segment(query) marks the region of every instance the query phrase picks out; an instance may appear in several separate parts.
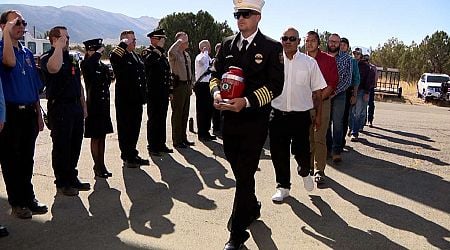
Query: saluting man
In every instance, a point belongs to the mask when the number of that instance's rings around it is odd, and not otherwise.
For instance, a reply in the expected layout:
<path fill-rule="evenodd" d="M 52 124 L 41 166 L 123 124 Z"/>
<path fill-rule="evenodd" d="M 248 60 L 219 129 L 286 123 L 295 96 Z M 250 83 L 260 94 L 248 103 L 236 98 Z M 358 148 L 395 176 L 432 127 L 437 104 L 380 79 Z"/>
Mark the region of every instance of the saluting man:
<path fill-rule="evenodd" d="M 146 85 L 148 93 L 147 102 L 147 113 L 148 117 L 147 128 L 147 137 L 148 145 L 147 147 L 150 154 L 156 156 L 161 156 L 162 153 L 173 153 L 173 149 L 168 148 L 166 144 L 166 122 L 169 100 L 169 95 L 172 90 L 170 83 L 170 68 L 168 60 L 163 47 L 167 38 L 164 29 L 156 29 L 147 35 L 150 40 L 150 46 L 142 51 L 141 55 L 144 61 L 146 77 Z"/>
<path fill-rule="evenodd" d="M 78 61 L 74 57 L 70 56 L 68 47 L 69 43 L 69 34 L 67 28 L 63 26 L 56 26 L 51 29 L 49 33 L 49 37 L 52 48 L 41 56 L 41 67 L 45 77 L 47 86 L 48 110 L 49 122 L 52 130 L 51 135 L 53 144 L 52 155 L 52 165 L 55 176 L 55 182 L 58 192 L 68 196 L 74 196 L 78 195 L 79 191 L 86 191 L 90 190 L 90 183 L 81 183 L 78 177 L 78 172 L 76 168 L 78 163 L 83 137 L 84 119 L 87 115 L 87 111 L 84 94 L 84 90 L 81 81 L 81 75 Z"/>
<path fill-rule="evenodd" d="M 214 64 L 215 68 L 209 85 L 214 98 L 214 107 L 224 112 L 223 142 L 225 155 L 230 164 L 236 179 L 236 188 L 233 209 L 229 222 L 228 228 L 231 232 L 229 240 L 226 244 L 224 249 L 239 249 L 250 236 L 246 229 L 251 223 L 260 217 L 261 204 L 257 200 L 255 193 L 255 182 L 254 175 L 258 167 L 261 151 L 267 136 L 270 111 L 270 101 L 282 93 L 284 74 L 282 47 L 280 43 L 265 36 L 258 30 L 258 24 L 261 19 L 261 11 L 264 4 L 264 0 L 234 0 L 234 14 L 240 32 L 233 36 L 225 38 Z M 221 96 L 219 87 L 221 83 L 222 75 L 229 70 L 232 65 L 242 68 L 245 87 L 244 94 L 225 103 Z"/>
<path fill-rule="evenodd" d="M 120 35 L 121 40 L 118 46 L 114 48 L 110 55 L 110 60 L 116 76 L 115 93 L 116 116 L 118 137 L 119 141 L 119 147 L 121 151 L 121 157 L 126 167 L 132 168 L 136 168 L 142 165 L 149 165 L 149 161 L 140 157 L 136 148 L 139 136 L 140 128 L 142 119 L 143 105 L 146 101 L 145 78 L 144 65 L 140 57 L 135 53 L 136 41 L 134 32 L 130 30 L 124 30 Z"/>
<path fill-rule="evenodd" d="M 40 109 L 39 90 L 42 84 L 38 76 L 32 52 L 19 42 L 24 34 L 27 24 L 20 12 L 13 10 L 2 12 L 0 19 L 0 26 L 3 31 L 3 37 L 0 43 L 0 82 L 3 88 L 5 110 L 0 113 L 7 116 L 0 120 L 4 125 L 2 132 L 0 123 L 0 162 L 8 196 L 8 201 L 12 208 L 12 216 L 24 219 L 31 218 L 33 214 L 45 214 L 48 210 L 47 206 L 36 201 L 31 180 L 33 173 L 35 144 L 38 133 L 43 130 L 43 122 Z"/>

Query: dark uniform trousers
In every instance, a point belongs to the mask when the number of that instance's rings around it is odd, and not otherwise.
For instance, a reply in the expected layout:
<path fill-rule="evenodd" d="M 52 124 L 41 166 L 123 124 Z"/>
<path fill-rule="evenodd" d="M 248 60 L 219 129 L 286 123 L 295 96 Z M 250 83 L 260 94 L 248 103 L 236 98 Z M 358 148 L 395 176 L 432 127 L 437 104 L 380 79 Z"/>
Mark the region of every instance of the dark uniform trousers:
<path fill-rule="evenodd" d="M 239 112 L 223 111 L 224 122 L 223 127 L 223 142 L 225 155 L 231 166 L 236 180 L 236 188 L 233 209 L 231 216 L 231 238 L 237 240 L 245 236 L 244 232 L 247 228 L 260 214 L 260 207 L 255 194 L 255 180 L 254 176 L 258 167 L 260 155 L 268 133 L 268 129 L 270 110 L 269 102 L 281 93 L 283 85 L 282 47 L 280 43 L 268 38 L 258 31 L 252 42 L 246 50 L 238 50 L 239 35 L 229 37 L 224 40 L 220 51 L 214 64 L 215 71 L 213 71 L 211 80 L 212 92 L 217 91 L 223 74 L 228 71 L 230 66 L 237 66 L 243 69 L 246 88 L 244 95 L 248 100 L 250 107 L 244 109 Z"/>
<path fill-rule="evenodd" d="M 56 187 L 67 187 L 72 185 L 78 181 L 77 177 L 78 173 L 76 169 L 80 154 L 83 137 L 84 120 L 82 107 L 79 100 L 73 99 L 74 100 L 60 101 L 55 101 L 49 100 L 48 112 L 49 120 L 51 127 L 51 135 L 53 144 L 52 155 L 52 165 L 54 170 Z"/>
<path fill-rule="evenodd" d="M 172 128 L 172 136 L 173 144 L 180 144 L 185 141 L 187 141 L 187 133 L 186 133 L 189 114 L 190 101 L 190 97 L 192 90 L 191 83 L 187 81 L 175 81 L 174 84 L 173 94 L 173 98 L 171 102 L 172 112 L 171 122 Z"/>
<path fill-rule="evenodd" d="M 6 120 L 4 128 L 0 134 L 0 161 L 7 192 L 8 196 L 8 200 L 11 206 L 27 206 L 35 199 L 33 188 L 31 181 L 33 172 L 35 143 L 38 133 L 37 118 L 37 114 L 33 105 L 26 106 L 25 108 L 6 104 Z"/>
<path fill-rule="evenodd" d="M 229 111 L 224 111 L 224 118 L 223 143 L 225 155 L 230 164 L 236 180 L 236 188 L 232 216 L 231 214 L 232 226 L 231 232 L 239 232 L 248 227 L 257 210 L 257 199 L 255 193 L 255 180 L 254 176 L 257 170 L 262 149 L 267 137 L 269 114 L 268 112 L 251 112 L 242 111 L 238 113 L 233 113 Z"/>
<path fill-rule="evenodd" d="M 198 136 L 209 136 L 209 131 L 211 127 L 211 124 L 214 107 L 213 106 L 213 99 L 210 93 L 209 82 L 198 82 L 194 88 L 196 96 L 196 113 L 198 132 Z"/>
<path fill-rule="evenodd" d="M 121 151 L 121 160 L 130 160 L 134 159 L 138 156 L 138 152 L 136 148 L 139 137 L 140 129 L 142 118 L 143 109 L 142 104 L 134 102 L 134 103 L 119 99 L 116 94 L 115 104 L 116 110 L 117 130 L 119 143 L 119 147 Z"/>
<path fill-rule="evenodd" d="M 158 94 L 162 94 L 163 95 L 158 96 L 152 93 L 151 88 L 149 91 L 149 98 L 147 101 L 147 113 L 148 117 L 147 128 L 147 133 L 148 149 L 150 150 L 159 151 L 165 147 L 166 139 L 166 123 L 168 107 L 169 99 L 168 95 L 163 94 L 159 92 Z"/>
<path fill-rule="evenodd" d="M 290 154 L 292 153 L 300 168 L 298 170 L 298 174 L 303 177 L 307 176 L 310 171 L 310 156 L 311 158 L 309 135 L 311 122 L 310 111 L 289 112 L 285 112 L 274 109 L 274 115 L 269 126 L 270 150 L 272 160 L 275 170 L 278 187 L 289 189 L 291 185 L 290 180 Z"/>

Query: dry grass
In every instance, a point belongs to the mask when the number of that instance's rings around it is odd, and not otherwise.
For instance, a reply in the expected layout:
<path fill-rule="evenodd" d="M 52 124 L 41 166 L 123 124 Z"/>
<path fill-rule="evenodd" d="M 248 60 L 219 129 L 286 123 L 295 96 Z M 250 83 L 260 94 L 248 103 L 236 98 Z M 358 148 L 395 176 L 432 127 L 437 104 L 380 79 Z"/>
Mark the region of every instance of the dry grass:
<path fill-rule="evenodd" d="M 377 93 L 375 99 L 378 101 L 390 102 L 394 102 L 407 103 L 413 105 L 429 105 L 446 106 L 446 107 L 450 106 L 450 102 L 446 102 L 438 100 L 433 100 L 425 102 L 424 101 L 423 99 L 417 97 L 417 84 L 416 82 L 412 83 L 409 83 L 404 81 L 400 81 L 400 85 L 402 88 L 402 97 L 398 99 L 397 95 L 393 94 Z"/>

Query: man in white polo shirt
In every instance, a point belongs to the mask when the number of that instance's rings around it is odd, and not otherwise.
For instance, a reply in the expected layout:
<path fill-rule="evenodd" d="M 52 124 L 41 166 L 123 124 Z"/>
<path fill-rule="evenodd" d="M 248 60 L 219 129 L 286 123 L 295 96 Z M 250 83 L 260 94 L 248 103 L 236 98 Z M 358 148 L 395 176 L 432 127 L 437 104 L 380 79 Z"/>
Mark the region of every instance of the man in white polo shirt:
<path fill-rule="evenodd" d="M 273 164 L 275 169 L 277 185 L 277 190 L 271 199 L 275 202 L 281 202 L 289 195 L 290 185 L 290 155 L 293 154 L 298 165 L 298 174 L 302 177 L 304 186 L 307 191 L 313 191 L 314 185 L 310 172 L 310 159 L 311 155 L 310 150 L 309 134 L 311 123 L 310 110 L 316 108 L 316 118 L 314 122 L 315 129 L 320 128 L 321 106 L 321 101 L 313 102 L 313 99 L 321 100 L 321 89 L 325 88 L 327 85 L 315 59 L 304 54 L 298 51 L 298 47 L 300 43 L 299 32 L 294 28 L 288 28 L 283 34 L 281 40 L 284 52 L 284 72 L 285 78 L 282 94 L 272 101 L 273 113 L 273 117 L 269 124 L 270 150 Z"/>

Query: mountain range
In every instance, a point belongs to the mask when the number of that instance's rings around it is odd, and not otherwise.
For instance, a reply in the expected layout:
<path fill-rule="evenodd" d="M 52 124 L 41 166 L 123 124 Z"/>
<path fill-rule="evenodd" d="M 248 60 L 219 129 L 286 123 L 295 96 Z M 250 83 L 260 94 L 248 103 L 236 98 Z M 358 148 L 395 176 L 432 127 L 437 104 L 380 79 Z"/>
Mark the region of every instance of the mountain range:
<path fill-rule="evenodd" d="M 18 4 L 0 4 L 0 12 L 11 9 L 17 10 L 23 14 L 25 20 L 28 22 L 27 30 L 36 37 L 42 37 L 45 32 L 58 25 L 67 26 L 70 37 L 71 43 L 80 43 L 85 40 L 96 38 L 103 38 L 105 44 L 116 44 L 119 40 L 120 32 L 124 30 L 134 30 L 138 44 L 143 45 L 147 45 L 148 41 L 146 34 L 158 26 L 159 19 L 147 16 L 136 18 L 130 17 L 123 14 L 109 12 L 90 7 L 82 6 L 65 6 L 60 8 L 49 6 L 34 6 Z"/>

